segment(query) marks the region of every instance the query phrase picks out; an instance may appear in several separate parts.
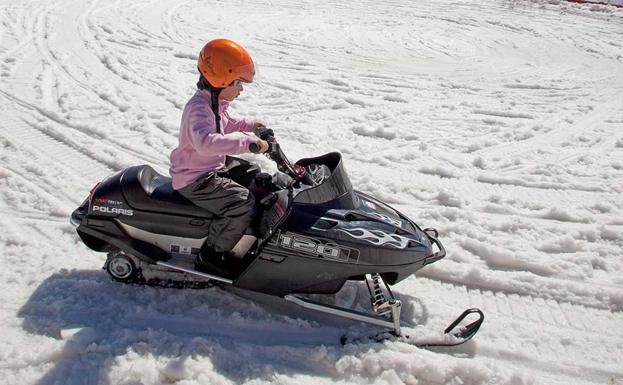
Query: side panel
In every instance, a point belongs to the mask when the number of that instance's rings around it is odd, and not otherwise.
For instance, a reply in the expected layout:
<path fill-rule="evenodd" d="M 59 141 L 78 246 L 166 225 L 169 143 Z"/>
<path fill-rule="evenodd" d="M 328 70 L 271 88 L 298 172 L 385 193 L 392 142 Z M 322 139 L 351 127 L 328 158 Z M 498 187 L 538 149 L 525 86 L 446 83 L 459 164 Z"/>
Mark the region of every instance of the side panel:
<path fill-rule="evenodd" d="M 205 235 L 201 238 L 194 238 L 170 235 L 165 233 L 158 233 L 147 231 L 141 228 L 131 226 L 120 221 L 119 226 L 133 239 L 139 240 L 155 246 L 164 251 L 170 254 L 195 255 L 199 254 L 202 245 L 207 237 Z"/>
<path fill-rule="evenodd" d="M 392 224 L 381 221 L 368 220 L 364 218 L 349 218 L 349 210 L 331 209 L 321 212 L 317 208 L 295 205 L 282 230 L 306 235 L 311 238 L 332 242 L 341 246 L 359 250 L 358 264 L 382 266 L 417 264 L 422 264 L 427 257 L 432 254 L 432 244 L 421 231 L 414 234 L 402 231 Z"/>
<path fill-rule="evenodd" d="M 171 256 L 161 249 L 141 240 L 133 239 L 126 234 L 114 220 L 104 219 L 84 218 L 80 226 L 76 229 L 79 235 L 87 234 L 92 244 L 93 239 L 98 239 L 110 246 L 95 251 L 108 251 L 109 248 L 121 250 L 125 252 L 133 255 L 150 263 L 154 263 L 158 260 L 167 260 Z"/>
<path fill-rule="evenodd" d="M 376 272 L 381 273 L 391 273 L 398 281 L 411 274 L 423 266 L 424 259 L 418 262 L 404 265 L 384 266 L 377 266 L 360 263 L 361 250 L 333 242 L 292 232 L 284 232 L 275 234 L 257 257 L 234 283 L 235 286 L 268 294 L 282 296 L 289 293 L 319 293 L 330 294 L 339 291 L 346 280 Z"/>
<path fill-rule="evenodd" d="M 87 245 L 97 251 L 106 251 L 111 248 L 105 245 L 110 244 L 114 248 L 124 250 L 146 261 L 165 260 L 170 259 L 172 253 L 189 254 L 197 254 L 207 234 L 210 223 L 210 219 L 143 211 L 132 208 L 127 202 L 121 190 L 121 179 L 127 169 L 102 181 L 94 190 L 82 221 L 77 230 Z"/>
<path fill-rule="evenodd" d="M 209 219 L 181 216 L 171 215 L 133 210 L 133 216 L 119 216 L 118 220 L 122 223 L 152 233 L 159 234 L 163 234 L 171 236 L 197 239 L 206 237 L 211 222 Z"/>

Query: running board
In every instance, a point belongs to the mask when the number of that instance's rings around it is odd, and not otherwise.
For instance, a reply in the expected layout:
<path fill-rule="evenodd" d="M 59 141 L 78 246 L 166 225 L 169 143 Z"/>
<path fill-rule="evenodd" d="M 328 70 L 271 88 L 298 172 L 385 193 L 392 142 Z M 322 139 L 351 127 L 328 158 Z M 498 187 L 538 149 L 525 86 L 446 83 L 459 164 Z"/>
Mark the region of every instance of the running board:
<path fill-rule="evenodd" d="M 159 260 L 156 264 L 170 269 L 181 271 L 190 274 L 196 275 L 205 278 L 229 284 L 231 285 L 233 282 L 233 280 L 213 275 L 182 267 L 170 264 Z"/>
<path fill-rule="evenodd" d="M 287 301 L 292 302 L 301 307 L 354 320 L 376 325 L 392 329 L 394 335 L 399 336 L 401 332 L 400 329 L 400 314 L 401 304 L 400 300 L 390 300 L 389 304 L 391 308 L 391 318 L 386 318 L 361 312 L 343 308 L 333 305 L 321 303 L 313 300 L 292 294 L 288 294 L 283 298 Z"/>

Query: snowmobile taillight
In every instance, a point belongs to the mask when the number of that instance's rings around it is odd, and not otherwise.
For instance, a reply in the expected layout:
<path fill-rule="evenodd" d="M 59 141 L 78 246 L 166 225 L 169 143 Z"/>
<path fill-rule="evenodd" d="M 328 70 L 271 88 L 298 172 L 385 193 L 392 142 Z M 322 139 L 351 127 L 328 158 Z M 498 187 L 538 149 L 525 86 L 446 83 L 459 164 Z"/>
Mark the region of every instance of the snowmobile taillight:
<path fill-rule="evenodd" d="M 88 198 L 89 203 L 91 203 L 93 195 L 95 191 L 100 184 L 102 182 L 98 182 L 98 183 L 94 185 L 94 187 L 90 190 Z"/>

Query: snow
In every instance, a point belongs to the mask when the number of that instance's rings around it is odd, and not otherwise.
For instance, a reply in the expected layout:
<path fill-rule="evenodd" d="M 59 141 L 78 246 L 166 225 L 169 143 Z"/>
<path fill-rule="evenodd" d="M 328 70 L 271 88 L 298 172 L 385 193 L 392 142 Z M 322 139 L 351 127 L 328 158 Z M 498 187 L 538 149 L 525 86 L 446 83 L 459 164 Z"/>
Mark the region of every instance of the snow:
<path fill-rule="evenodd" d="M 0 2 L 0 253 L 4 268 L 0 270 L 0 384 L 364 384 L 623 384 L 623 198 L 623 10 L 614 6 L 538 0 L 375 2 L 290 2 L 284 1 L 168 2 L 149 0 Z M 223 36 L 241 42 L 260 65 L 258 78 L 234 104 L 232 113 L 261 118 L 274 128 L 287 153 L 294 159 L 340 150 L 355 187 L 393 205 L 424 227 L 436 227 L 449 255 L 393 288 L 404 303 L 403 319 L 418 336 L 442 329 L 466 307 L 481 307 L 487 319 L 474 341 L 454 349 L 419 349 L 397 341 L 341 346 L 337 342 L 342 332 L 375 332 L 375 328 L 293 309 L 280 302 L 217 289 L 187 290 L 125 286 L 110 281 L 102 270 L 103 255 L 90 251 L 78 239 L 67 218 L 96 182 L 125 167 L 147 163 L 166 174 L 169 154 L 176 144 L 181 110 L 195 88 L 197 52 L 208 39 Z M 352 284 L 336 295 L 336 303 L 366 309 L 366 288 Z M 248 156 L 267 169 L 274 168 L 266 158 Z"/>

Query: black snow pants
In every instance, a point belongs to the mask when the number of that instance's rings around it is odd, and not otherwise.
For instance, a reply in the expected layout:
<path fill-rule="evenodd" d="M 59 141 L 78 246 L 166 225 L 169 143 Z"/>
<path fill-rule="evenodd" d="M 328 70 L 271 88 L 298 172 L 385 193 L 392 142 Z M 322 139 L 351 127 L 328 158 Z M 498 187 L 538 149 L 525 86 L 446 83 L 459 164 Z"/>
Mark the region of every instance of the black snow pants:
<path fill-rule="evenodd" d="M 224 168 L 206 173 L 189 185 L 177 191 L 196 205 L 214 214 L 214 218 L 210 224 L 205 245 L 207 252 L 220 253 L 230 251 L 240 239 L 253 220 L 255 201 L 254 195 L 248 188 L 260 170 L 258 166 L 239 158 L 227 157 L 226 164 Z"/>

